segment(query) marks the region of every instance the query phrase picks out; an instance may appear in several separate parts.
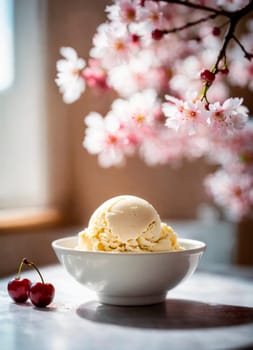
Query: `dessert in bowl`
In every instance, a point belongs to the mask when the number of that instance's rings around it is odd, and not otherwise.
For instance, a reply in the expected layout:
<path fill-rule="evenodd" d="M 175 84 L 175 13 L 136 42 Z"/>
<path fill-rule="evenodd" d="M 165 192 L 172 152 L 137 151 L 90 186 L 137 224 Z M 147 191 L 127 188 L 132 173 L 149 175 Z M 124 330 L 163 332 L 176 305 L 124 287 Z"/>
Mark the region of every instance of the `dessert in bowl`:
<path fill-rule="evenodd" d="M 103 203 L 92 215 L 87 228 L 75 236 L 62 238 L 53 242 L 52 246 L 59 260 L 69 273 L 78 281 L 85 286 L 95 291 L 100 302 L 117 305 L 141 305 L 157 303 L 165 300 L 167 292 L 189 277 L 195 270 L 206 247 L 205 243 L 194 240 L 178 238 L 172 228 L 161 222 L 159 216 L 153 206 L 141 198 L 133 196 L 117 196 Z"/>

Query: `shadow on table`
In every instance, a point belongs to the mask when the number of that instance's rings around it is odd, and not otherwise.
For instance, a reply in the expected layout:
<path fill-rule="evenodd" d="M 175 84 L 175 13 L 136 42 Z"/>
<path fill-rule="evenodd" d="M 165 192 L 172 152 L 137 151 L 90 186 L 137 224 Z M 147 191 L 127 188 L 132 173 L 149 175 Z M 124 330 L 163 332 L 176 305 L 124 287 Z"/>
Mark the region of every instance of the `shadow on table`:
<path fill-rule="evenodd" d="M 192 329 L 199 328 L 222 327 L 232 326 L 253 323 L 253 308 L 240 306 L 213 304 L 181 299 L 169 299 L 163 303 L 146 306 L 115 306 L 103 304 L 93 301 L 85 303 L 79 306 L 76 313 L 83 318 L 95 322 L 108 324 L 112 324 L 130 327 L 161 329 Z"/>

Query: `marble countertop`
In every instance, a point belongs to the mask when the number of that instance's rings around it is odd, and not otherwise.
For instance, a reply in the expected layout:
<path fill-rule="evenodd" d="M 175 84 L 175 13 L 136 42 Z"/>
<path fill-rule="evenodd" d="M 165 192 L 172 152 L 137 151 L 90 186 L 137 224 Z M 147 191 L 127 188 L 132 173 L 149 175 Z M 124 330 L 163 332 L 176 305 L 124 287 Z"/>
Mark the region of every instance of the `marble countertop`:
<path fill-rule="evenodd" d="M 251 273 L 243 273 L 243 269 L 227 274 L 217 270 L 210 272 L 198 270 L 192 277 L 173 290 L 169 292 L 165 303 L 147 306 L 135 307 L 124 307 L 104 305 L 98 303 L 93 293 L 73 280 L 59 264 L 43 268 L 42 273 L 46 281 L 55 284 L 56 294 L 54 302 L 48 307 L 43 309 L 36 308 L 28 302 L 24 304 L 15 304 L 9 297 L 6 289 L 8 281 L 12 276 L 0 280 L 0 348 L 6 350 L 52 350 L 56 349 L 65 350 L 122 350 L 138 350 L 149 349 L 153 350 L 202 349 L 253 349 L 253 281 Z M 36 274 L 30 270 L 22 275 L 31 279 L 37 278 Z"/>

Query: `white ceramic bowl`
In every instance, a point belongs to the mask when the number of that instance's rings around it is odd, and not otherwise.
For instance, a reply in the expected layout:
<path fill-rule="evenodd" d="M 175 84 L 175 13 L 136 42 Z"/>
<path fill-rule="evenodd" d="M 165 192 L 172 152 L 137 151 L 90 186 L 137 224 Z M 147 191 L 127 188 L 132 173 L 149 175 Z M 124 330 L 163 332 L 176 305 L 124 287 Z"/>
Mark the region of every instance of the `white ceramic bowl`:
<path fill-rule="evenodd" d="M 62 238 L 52 242 L 52 246 L 59 260 L 69 273 L 78 281 L 85 286 L 95 291 L 100 302 L 102 303 L 118 305 L 141 305 L 157 303 L 165 300 L 167 291 L 173 288 L 191 275 L 195 270 L 206 247 L 205 243 L 199 241 L 187 239 L 179 239 L 179 244 L 185 248 L 185 250 L 173 252 L 127 253 L 92 252 L 75 249 L 77 242 L 77 236 L 72 237 Z"/>

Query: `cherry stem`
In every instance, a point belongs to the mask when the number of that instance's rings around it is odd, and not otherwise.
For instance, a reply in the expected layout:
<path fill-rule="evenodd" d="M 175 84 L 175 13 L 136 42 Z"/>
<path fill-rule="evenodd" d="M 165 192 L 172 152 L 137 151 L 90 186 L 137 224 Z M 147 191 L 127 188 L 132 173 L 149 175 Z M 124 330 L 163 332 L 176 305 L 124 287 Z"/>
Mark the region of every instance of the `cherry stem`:
<path fill-rule="evenodd" d="M 23 258 L 19 266 L 18 273 L 16 279 L 20 279 L 21 275 L 21 273 L 24 263 L 25 258 Z"/>
<path fill-rule="evenodd" d="M 39 270 L 35 264 L 27 259 L 28 258 L 24 258 L 22 261 L 23 263 L 29 266 L 34 268 L 37 272 L 38 273 L 43 284 L 45 283 L 43 278 Z"/>

